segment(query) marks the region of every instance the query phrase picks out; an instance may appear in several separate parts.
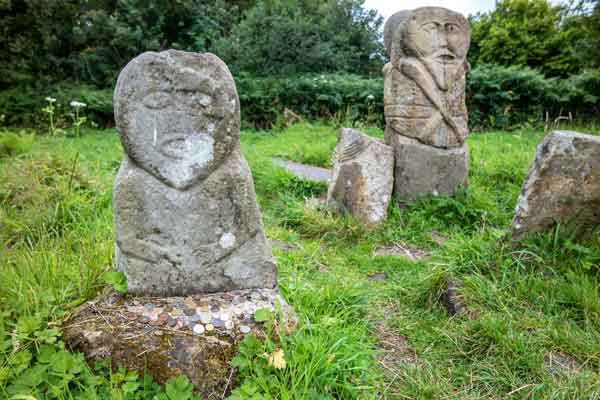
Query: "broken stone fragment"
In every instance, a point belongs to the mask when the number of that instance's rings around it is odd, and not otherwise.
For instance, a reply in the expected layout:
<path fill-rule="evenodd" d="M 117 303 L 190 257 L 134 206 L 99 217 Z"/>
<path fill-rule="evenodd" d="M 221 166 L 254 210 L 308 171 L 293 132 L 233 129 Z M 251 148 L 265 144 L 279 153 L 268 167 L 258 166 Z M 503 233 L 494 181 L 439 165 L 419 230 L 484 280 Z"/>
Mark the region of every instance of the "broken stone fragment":
<path fill-rule="evenodd" d="M 341 211 L 350 213 L 366 225 L 370 226 L 378 223 L 386 218 L 393 187 L 393 176 L 394 160 L 393 149 L 385 144 L 354 129 L 342 128 L 338 135 L 338 142 L 332 158 L 333 168 L 333 176 L 329 186 L 327 201 L 328 205 Z"/>
<path fill-rule="evenodd" d="M 513 240 L 519 240 L 529 233 L 548 231 L 558 223 L 582 230 L 592 229 L 600 225 L 600 137 L 591 135 L 568 131 L 555 131 L 545 137 L 542 143 L 538 146 L 534 161 L 524 182 L 510 229 Z"/>

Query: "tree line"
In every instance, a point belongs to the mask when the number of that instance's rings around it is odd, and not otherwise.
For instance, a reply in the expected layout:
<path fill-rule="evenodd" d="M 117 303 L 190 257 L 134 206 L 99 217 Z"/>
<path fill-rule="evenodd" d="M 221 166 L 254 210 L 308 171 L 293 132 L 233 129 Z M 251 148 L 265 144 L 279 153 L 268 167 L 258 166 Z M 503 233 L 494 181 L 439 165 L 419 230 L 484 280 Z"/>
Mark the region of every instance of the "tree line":
<path fill-rule="evenodd" d="M 109 124 L 112 119 L 112 87 L 121 68 L 138 53 L 172 48 L 198 52 L 211 51 L 224 59 L 234 74 L 246 112 L 245 119 L 257 127 L 272 125 L 284 107 L 290 107 L 311 117 L 334 116 L 347 109 L 358 118 L 371 118 L 381 107 L 381 69 L 386 61 L 381 38 L 383 19 L 373 10 L 366 9 L 362 0 L 0 0 L 0 29 L 4 40 L 0 41 L 0 112 L 9 124 L 35 125 L 45 117 L 40 112 L 46 95 L 61 97 L 61 103 L 73 98 L 82 99 L 88 104 L 88 113 L 100 124 Z M 579 118 L 596 120 L 600 115 L 600 0 L 579 0 L 558 4 L 542 0 L 500 0 L 493 11 L 470 16 L 472 39 L 469 55 L 472 71 L 469 77 L 469 105 L 472 126 L 507 128 L 569 113 Z"/>
<path fill-rule="evenodd" d="M 345 71 L 367 75 L 379 72 L 383 52 L 379 37 L 383 20 L 375 11 L 364 9 L 362 0 L 154 0 L 0 0 L 0 23 L 3 39 L 0 43 L 0 89 L 20 84 L 36 84 L 65 80 L 91 84 L 101 88 L 112 86 L 119 71 L 129 60 L 144 51 L 158 51 L 170 48 L 199 52 L 211 51 L 224 59 L 235 73 L 245 72 L 258 75 Z"/>
<path fill-rule="evenodd" d="M 211 51 L 223 58 L 235 73 L 247 73 L 260 76 L 331 72 L 346 72 L 366 76 L 379 74 L 385 58 L 381 42 L 382 18 L 373 10 L 366 9 L 362 0 L 26 0 L 0 0 L 0 23 L 3 39 L 0 43 L 0 87 L 68 80 L 107 87 L 112 85 L 118 72 L 127 61 L 143 51 L 173 48 L 199 52 Z M 544 0 L 502 0 L 492 12 L 470 16 L 473 32 L 472 44 L 469 56 L 471 64 L 491 63 L 528 66 L 539 70 L 549 76 L 565 76 L 600 65 L 600 0 L 580 0 L 556 5 Z"/>

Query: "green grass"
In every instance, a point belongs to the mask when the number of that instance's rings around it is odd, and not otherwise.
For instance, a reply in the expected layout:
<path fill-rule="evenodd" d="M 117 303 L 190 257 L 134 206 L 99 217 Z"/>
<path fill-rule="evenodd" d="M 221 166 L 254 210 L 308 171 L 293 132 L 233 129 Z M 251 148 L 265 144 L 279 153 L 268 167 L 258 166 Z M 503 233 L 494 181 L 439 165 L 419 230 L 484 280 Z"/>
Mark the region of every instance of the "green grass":
<path fill-rule="evenodd" d="M 471 152 L 470 187 L 454 198 L 425 198 L 402 211 L 391 206 L 388 221 L 369 233 L 351 218 L 337 216 L 305 199 L 324 195 L 327 187 L 290 176 L 269 161 L 273 156 L 326 167 L 336 140 L 335 129 L 326 125 L 303 123 L 283 131 L 242 133 L 242 147 L 252 169 L 268 236 L 295 246 L 288 252 L 275 249 L 282 292 L 300 316 L 299 331 L 276 342 L 244 342 L 240 370 L 242 385 L 233 398 L 299 399 L 600 399 L 600 236 L 577 243 L 565 228 L 528 240 L 521 249 L 503 243 L 521 185 L 543 133 L 535 132 L 471 134 L 468 144 Z M 111 269 L 113 245 L 111 187 L 122 153 L 115 131 L 86 131 L 82 138 L 37 137 L 33 143 L 10 145 L 21 150 L 0 157 L 0 398 L 31 394 L 37 398 L 164 398 L 164 390 L 146 379 L 100 366 L 88 368 L 79 356 L 63 350 L 56 325 L 78 304 L 93 297 L 104 286 L 103 273 Z M 459 292 L 469 312 L 450 318 L 439 300 L 440 291 L 448 279 L 461 283 Z M 394 256 L 372 257 L 375 248 L 396 243 L 425 250 L 430 257 L 417 262 Z M 287 364 L 284 370 L 272 369 L 261 356 L 276 346 L 283 347 Z M 573 361 L 574 369 L 551 367 L 546 360 L 557 353 Z M 382 329 L 397 348 L 384 359 L 381 354 L 386 347 Z M 374 273 L 387 273 L 387 281 L 369 280 Z M 380 138 L 383 132 L 369 129 L 369 133 Z M 400 357 L 404 353 L 415 354 L 410 360 Z"/>

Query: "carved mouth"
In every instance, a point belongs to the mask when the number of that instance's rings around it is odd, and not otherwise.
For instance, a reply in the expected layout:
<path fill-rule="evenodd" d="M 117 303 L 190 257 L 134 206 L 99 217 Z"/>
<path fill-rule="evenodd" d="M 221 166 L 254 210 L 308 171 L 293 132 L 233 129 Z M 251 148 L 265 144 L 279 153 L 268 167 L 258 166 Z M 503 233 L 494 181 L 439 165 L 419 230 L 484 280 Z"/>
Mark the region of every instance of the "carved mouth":
<path fill-rule="evenodd" d="M 436 53 L 435 59 L 439 62 L 444 64 L 454 62 L 456 58 L 456 56 L 452 53 L 448 51 L 443 51 L 437 54 Z"/>
<path fill-rule="evenodd" d="M 193 140 L 190 136 L 186 135 L 178 136 L 171 137 L 161 142 L 158 148 L 159 152 L 167 157 L 175 159 L 184 159 L 189 152 L 193 146 Z"/>

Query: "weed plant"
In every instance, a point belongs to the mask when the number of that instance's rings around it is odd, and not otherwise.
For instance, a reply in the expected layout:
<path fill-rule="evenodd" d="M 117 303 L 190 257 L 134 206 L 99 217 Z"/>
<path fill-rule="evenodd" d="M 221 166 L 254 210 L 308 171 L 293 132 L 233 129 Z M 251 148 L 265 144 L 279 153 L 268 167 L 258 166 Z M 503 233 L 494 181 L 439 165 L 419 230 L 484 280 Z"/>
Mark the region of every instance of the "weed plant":
<path fill-rule="evenodd" d="M 517 248 L 504 240 L 521 185 L 543 133 L 530 131 L 472 134 L 468 142 L 471 153 L 470 185 L 454 198 L 430 197 L 411 204 L 390 205 L 388 221 L 369 232 L 352 218 L 331 213 L 317 199 L 326 193 L 325 185 L 295 178 L 271 163 L 274 156 L 327 167 L 336 140 L 334 127 L 304 123 L 279 132 L 242 132 L 242 149 L 250 164 L 269 239 L 286 242 L 287 249 L 275 248 L 281 292 L 299 315 L 298 331 L 282 336 L 271 319 L 273 336 L 264 341 L 246 338 L 235 361 L 240 385 L 231 395 L 237 399 L 600 399 L 600 235 L 577 237 L 569 227 L 559 226 L 550 233 L 531 237 Z M 148 377 L 102 365 L 88 366 L 80 355 L 66 351 L 57 326 L 74 308 L 102 290 L 112 268 L 113 241 L 111 187 L 122 155 L 116 132 L 85 130 L 80 138 L 43 137 L 0 159 L 0 399 L 192 399 L 191 387 L 183 377 L 160 387 Z M 458 294 L 467 311 L 450 317 L 439 299 L 448 281 L 458 282 Z M 415 261 L 393 255 L 373 256 L 378 249 L 395 245 L 425 251 L 428 257 Z M 381 130 L 368 130 L 371 135 L 382 137 Z"/>

